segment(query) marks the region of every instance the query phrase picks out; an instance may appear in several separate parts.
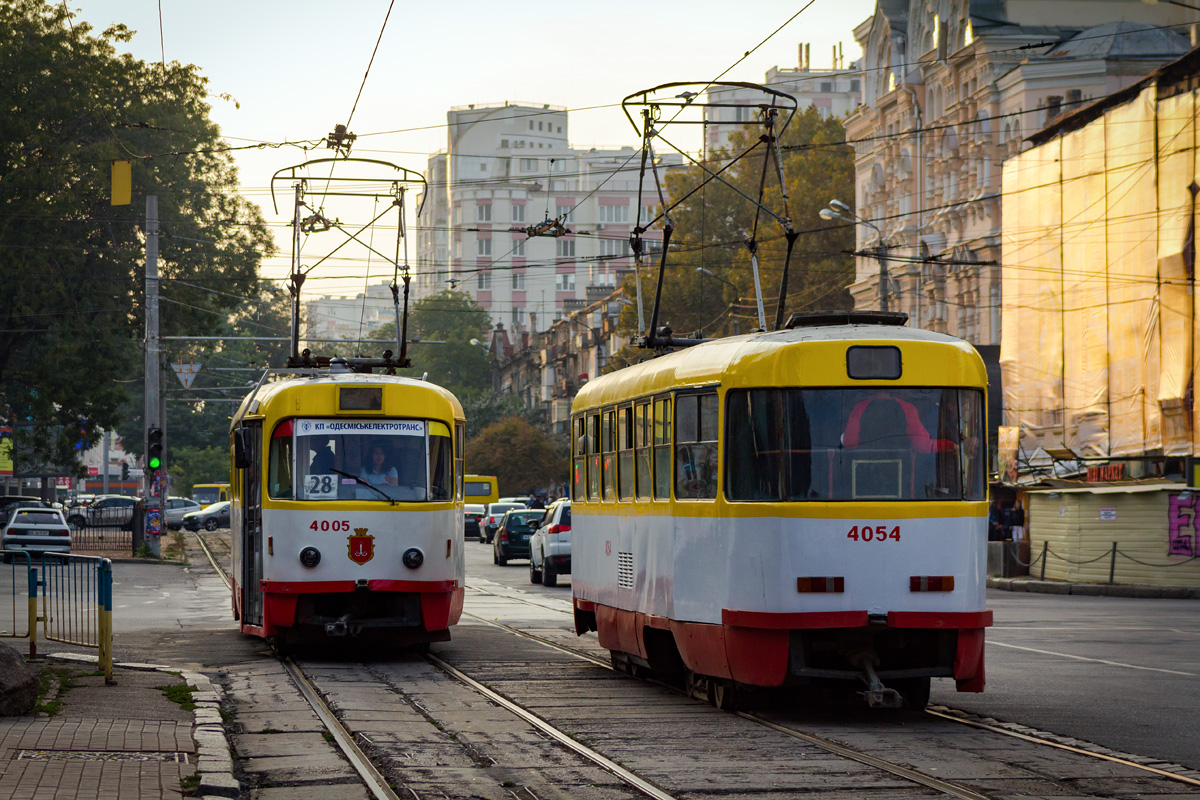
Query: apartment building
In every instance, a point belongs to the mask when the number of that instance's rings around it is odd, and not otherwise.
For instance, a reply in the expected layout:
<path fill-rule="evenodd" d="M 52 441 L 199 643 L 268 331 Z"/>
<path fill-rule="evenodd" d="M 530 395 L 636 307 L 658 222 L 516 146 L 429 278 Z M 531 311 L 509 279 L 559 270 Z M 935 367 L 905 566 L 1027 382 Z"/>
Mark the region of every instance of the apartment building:
<path fill-rule="evenodd" d="M 573 304 L 586 300 L 588 287 L 615 287 L 634 265 L 628 239 L 639 221 L 644 225 L 659 212 L 652 174 L 639 181 L 640 151 L 632 147 L 609 150 L 571 148 L 567 110 L 549 105 L 503 103 L 451 108 L 448 114 L 448 148 L 430 157 L 426 177 L 429 187 L 416 229 L 417 255 L 413 287 L 416 298 L 451 287 L 468 292 L 498 322 L 535 333 L 545 330 Z M 680 163 L 682 157 L 663 155 L 658 168 Z M 648 251 L 661 236 L 660 231 L 646 231 Z"/>

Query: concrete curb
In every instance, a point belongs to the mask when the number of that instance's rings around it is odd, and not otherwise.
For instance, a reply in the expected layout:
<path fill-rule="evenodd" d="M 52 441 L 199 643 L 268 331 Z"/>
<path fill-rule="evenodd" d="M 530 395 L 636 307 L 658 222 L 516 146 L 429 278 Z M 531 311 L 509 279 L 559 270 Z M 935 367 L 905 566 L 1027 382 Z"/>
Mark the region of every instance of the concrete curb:
<path fill-rule="evenodd" d="M 1033 579 L 1026 577 L 1008 578 L 988 577 L 986 581 L 987 587 L 1007 591 L 1067 595 L 1120 597 L 1133 598 L 1182 599 L 1200 599 L 1200 587 L 1185 587 L 1118 584 L 1087 584 Z"/>
<path fill-rule="evenodd" d="M 131 662 L 114 663 L 114 667 L 133 670 L 162 672 L 180 675 L 187 684 L 197 688 L 192 694 L 195 705 L 192 736 L 197 758 L 196 770 L 201 780 L 194 796 L 198 800 L 209 798 L 240 798 L 241 787 L 234 773 L 233 755 L 220 712 L 221 694 L 206 675 L 165 665 Z M 98 663 L 98 657 L 86 654 L 59 653 L 49 654 L 47 658 L 63 661 Z"/>

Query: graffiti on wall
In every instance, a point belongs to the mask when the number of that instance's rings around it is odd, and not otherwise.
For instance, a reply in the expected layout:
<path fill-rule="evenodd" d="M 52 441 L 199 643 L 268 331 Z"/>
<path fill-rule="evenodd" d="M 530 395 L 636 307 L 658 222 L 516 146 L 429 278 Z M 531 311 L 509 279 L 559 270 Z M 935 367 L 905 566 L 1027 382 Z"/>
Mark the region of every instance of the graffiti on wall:
<path fill-rule="evenodd" d="M 1168 518 L 1168 555 L 1196 556 L 1200 550 L 1200 535 L 1197 531 L 1196 519 L 1199 496 L 1191 493 L 1183 493 L 1169 495 Z"/>

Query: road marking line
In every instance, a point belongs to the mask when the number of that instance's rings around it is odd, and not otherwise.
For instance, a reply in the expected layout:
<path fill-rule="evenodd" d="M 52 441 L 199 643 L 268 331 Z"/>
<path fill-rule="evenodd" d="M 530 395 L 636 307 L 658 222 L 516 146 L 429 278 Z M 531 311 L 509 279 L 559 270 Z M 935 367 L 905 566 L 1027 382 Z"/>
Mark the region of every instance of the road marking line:
<path fill-rule="evenodd" d="M 1126 668 L 1171 674 L 1190 677 L 1198 677 L 1196 673 L 1149 667 L 1102 659 L 1093 658 L 1034 648 L 1002 643 L 989 638 L 986 643 L 992 645 L 1042 654 Z"/>

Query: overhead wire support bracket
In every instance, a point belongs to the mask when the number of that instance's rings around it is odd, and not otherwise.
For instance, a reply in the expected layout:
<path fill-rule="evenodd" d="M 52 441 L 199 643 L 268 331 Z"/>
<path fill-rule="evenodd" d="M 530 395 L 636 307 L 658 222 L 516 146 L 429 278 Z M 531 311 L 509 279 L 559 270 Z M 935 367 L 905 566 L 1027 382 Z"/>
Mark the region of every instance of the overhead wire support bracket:
<path fill-rule="evenodd" d="M 345 156 L 338 158 L 317 158 L 277 170 L 270 181 L 273 206 L 277 214 L 276 183 L 287 180 L 294 184 L 293 243 L 292 270 L 289 286 L 292 303 L 291 353 L 287 363 L 293 367 L 306 367 L 329 361 L 325 356 L 313 356 L 306 348 L 302 354 L 299 344 L 301 289 L 308 273 L 350 242 L 355 242 L 389 261 L 395 269 L 391 288 L 397 315 L 397 355 L 388 349 L 380 359 L 364 358 L 343 359 L 354 369 L 369 371 L 373 368 L 382 368 L 393 374 L 395 369 L 409 367 L 406 338 L 410 272 L 407 260 L 404 195 L 411 186 L 418 187 L 422 195 L 422 208 L 416 209 L 419 216 L 428 193 L 427 182 L 422 174 L 387 161 L 349 157 L 348 152 L 354 136 L 345 131 L 345 126 L 338 126 L 330 136 L 331 148 L 336 141 L 345 147 Z M 391 199 L 389 206 L 356 231 L 348 231 L 337 218 L 331 219 L 325 215 L 324 206 L 314 210 L 304 199 L 312 179 L 326 181 L 326 188 L 335 181 L 347 187 L 343 191 L 322 191 L 321 197 L 353 197 L 378 200 L 385 197 Z M 398 217 L 395 258 L 390 258 L 359 238 L 359 234 L 384 216 L 392 208 L 397 209 Z M 299 267 L 301 235 L 328 231 L 335 228 L 348 237 L 304 271 Z M 332 170 L 347 163 L 383 174 L 345 176 L 333 174 Z M 399 318 L 399 275 L 403 268 L 404 296 L 403 320 Z M 312 176 L 312 168 L 324 164 L 334 165 L 328 176 Z M 404 262 L 401 266 L 400 249 L 402 240 L 405 244 Z M 302 208 L 309 208 L 313 213 L 301 219 Z M 386 190 L 374 189 L 382 184 L 388 186 Z"/>
<path fill-rule="evenodd" d="M 630 123 L 642 135 L 642 162 L 639 174 L 639 220 L 630 237 L 634 254 L 641 336 L 634 341 L 636 345 L 653 349 L 699 343 L 703 339 L 674 339 L 668 326 L 659 327 L 659 315 L 672 226 L 670 211 L 712 180 L 716 180 L 756 206 L 753 229 L 745 241 L 751 256 L 760 329 L 767 327 L 758 270 L 756 241 L 759 217 L 764 213 L 777 221 L 783 229 L 789 245 L 782 276 L 776 328 L 780 327 L 782 311 L 786 298 L 788 268 L 795 238 L 787 206 L 787 193 L 778 141 L 799 109 L 795 97 L 759 84 L 734 81 L 707 81 L 703 82 L 671 82 L 629 94 L 622 102 L 622 109 Z M 752 145 L 715 172 L 664 137 L 661 129 L 672 124 L 706 124 L 702 110 L 713 108 L 747 108 L 746 104 L 723 102 L 697 102 L 696 98 L 713 87 L 759 91 L 765 96 L 763 102 L 749 105 L 759 110 L 758 118 L 734 120 L 732 125 L 762 125 L 765 129 Z M 653 138 L 658 138 L 708 176 L 697 186 L 669 206 L 664 196 L 651 146 Z M 644 328 L 640 279 L 642 232 L 659 219 L 664 219 L 664 236 L 654 303 L 649 328 Z M 723 173 L 764 143 L 767 147 L 759 182 L 758 198 L 754 198 L 722 177 Z M 645 179 L 648 159 L 663 208 L 658 217 L 642 225 L 640 219 L 642 185 Z M 777 213 L 763 203 L 768 164 L 774 161 L 783 199 L 782 213 Z M 701 109 L 701 120 L 677 119 L 688 109 Z M 671 119 L 662 120 L 662 108 L 680 109 Z M 632 109 L 641 107 L 641 125 L 636 121 Z M 788 112 L 780 125 L 778 121 L 781 110 Z"/>

